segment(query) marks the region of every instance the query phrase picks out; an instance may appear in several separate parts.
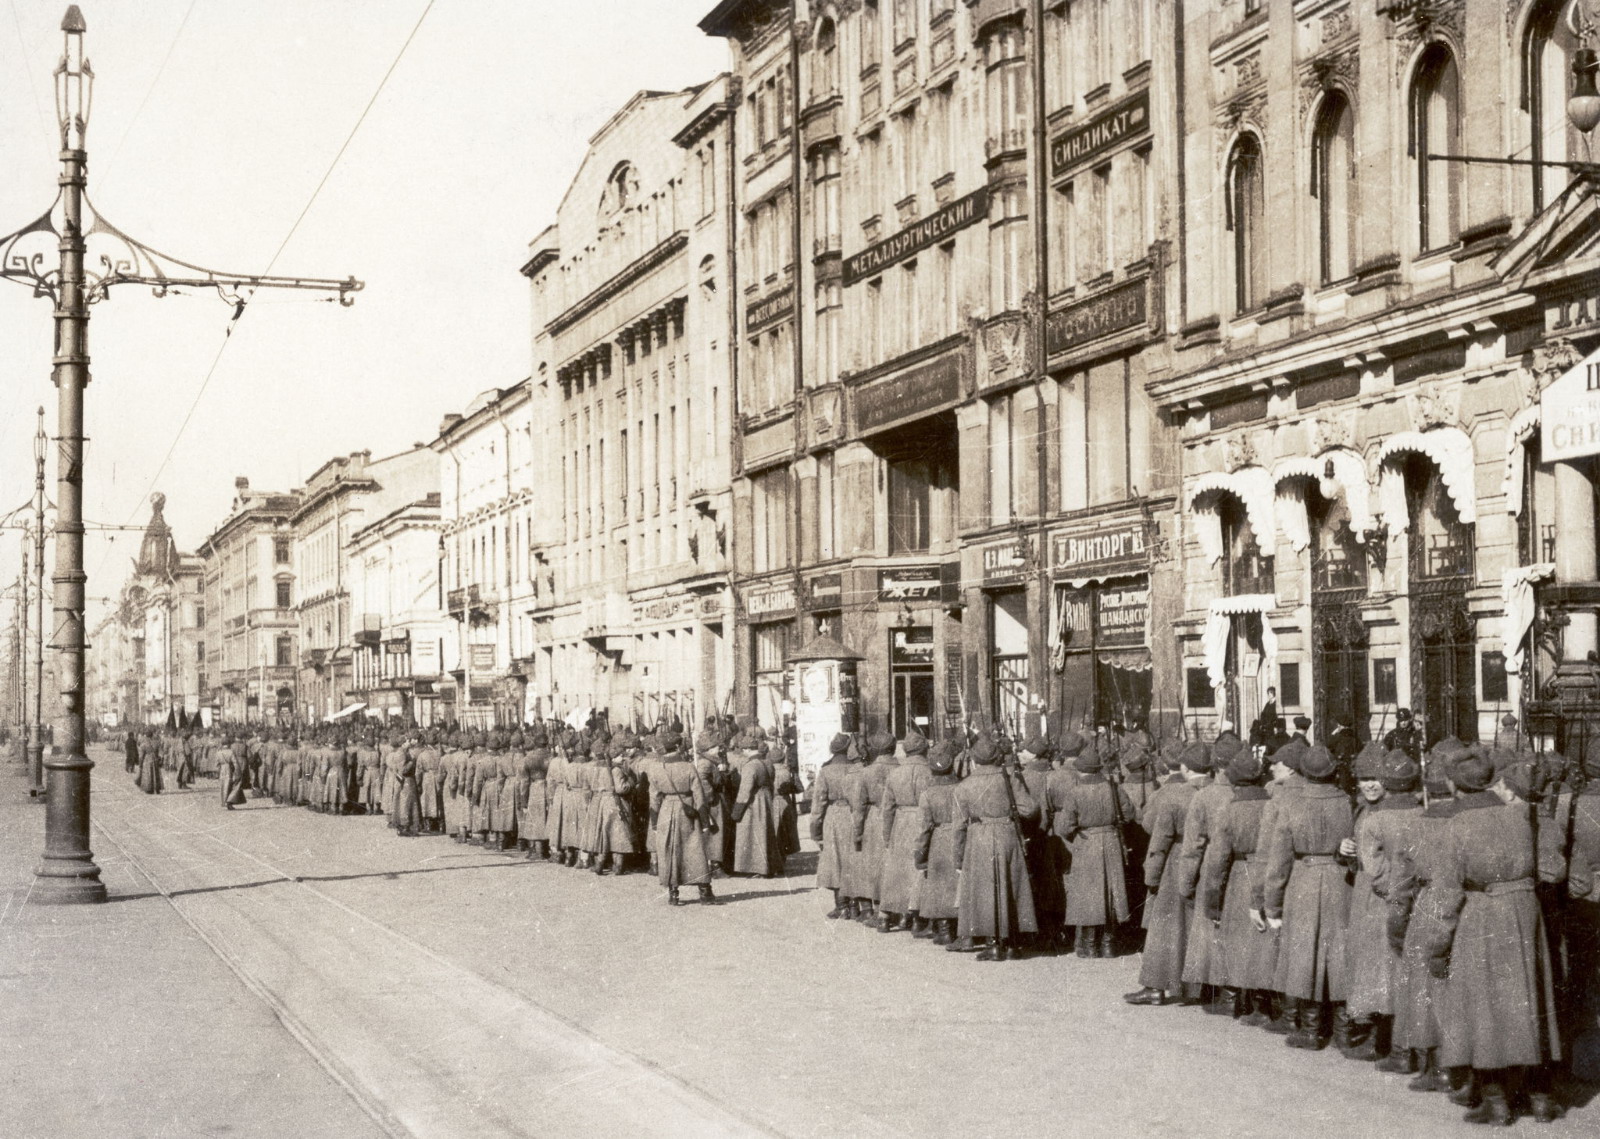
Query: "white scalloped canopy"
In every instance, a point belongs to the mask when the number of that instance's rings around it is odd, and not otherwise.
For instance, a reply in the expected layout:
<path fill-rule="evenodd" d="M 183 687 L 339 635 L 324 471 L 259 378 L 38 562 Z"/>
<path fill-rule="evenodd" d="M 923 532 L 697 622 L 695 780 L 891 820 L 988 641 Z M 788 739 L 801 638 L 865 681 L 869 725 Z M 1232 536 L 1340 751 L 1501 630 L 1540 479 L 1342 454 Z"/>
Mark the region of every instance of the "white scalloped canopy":
<path fill-rule="evenodd" d="M 1190 485 L 1188 502 L 1195 519 L 1197 537 L 1209 561 L 1215 563 L 1222 555 L 1222 538 L 1215 498 L 1224 493 L 1231 494 L 1240 500 L 1262 553 L 1269 557 L 1277 538 L 1273 511 L 1275 484 L 1271 474 L 1264 467 L 1246 466 L 1232 472 L 1212 472 L 1199 476 Z"/>
<path fill-rule="evenodd" d="M 1378 454 L 1380 474 L 1379 497 L 1392 532 L 1407 529 L 1410 523 L 1405 511 L 1403 483 L 1390 461 L 1407 454 L 1420 454 L 1431 460 L 1439 470 L 1444 488 L 1451 500 L 1462 523 L 1476 523 L 1475 460 L 1471 438 L 1458 428 L 1442 427 L 1423 432 L 1400 432 L 1384 440 Z"/>

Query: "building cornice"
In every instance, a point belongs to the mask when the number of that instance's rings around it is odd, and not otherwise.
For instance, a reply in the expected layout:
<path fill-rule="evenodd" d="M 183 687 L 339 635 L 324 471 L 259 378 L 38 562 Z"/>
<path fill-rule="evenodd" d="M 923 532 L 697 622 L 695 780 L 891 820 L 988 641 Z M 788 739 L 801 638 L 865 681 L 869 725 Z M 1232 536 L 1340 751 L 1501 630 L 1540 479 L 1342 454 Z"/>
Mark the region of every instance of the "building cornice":
<path fill-rule="evenodd" d="M 688 237 L 686 230 L 679 230 L 616 274 L 547 324 L 544 330 L 547 335 L 558 335 L 594 311 L 614 295 L 664 264 L 673 257 L 687 249 Z"/>

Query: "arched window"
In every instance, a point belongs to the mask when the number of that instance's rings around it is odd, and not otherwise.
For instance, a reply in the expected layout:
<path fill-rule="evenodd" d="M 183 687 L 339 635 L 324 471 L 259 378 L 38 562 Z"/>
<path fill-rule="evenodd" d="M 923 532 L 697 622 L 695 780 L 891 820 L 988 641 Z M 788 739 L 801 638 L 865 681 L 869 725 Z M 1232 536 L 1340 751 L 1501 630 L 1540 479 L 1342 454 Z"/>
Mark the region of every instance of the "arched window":
<path fill-rule="evenodd" d="M 1572 144 L 1572 130 L 1565 112 L 1571 78 L 1571 55 L 1579 45 L 1564 16 L 1572 0 L 1539 0 L 1530 15 L 1524 41 L 1522 104 L 1529 122 L 1528 157 L 1535 162 L 1565 162 L 1576 155 Z M 1553 198 L 1567 178 L 1563 170 L 1532 165 L 1530 169 L 1533 212 L 1538 212 Z"/>
<path fill-rule="evenodd" d="M 830 19 L 824 19 L 820 24 L 816 33 L 815 48 L 812 64 L 812 100 L 820 100 L 837 93 L 837 58 L 837 33 L 835 23 Z"/>
<path fill-rule="evenodd" d="M 1354 113 L 1347 99 L 1337 91 L 1327 96 L 1318 119 L 1313 148 L 1312 191 L 1317 200 L 1320 278 L 1323 284 L 1347 278 L 1353 271 L 1355 248 L 1355 219 L 1357 215 L 1357 187 L 1354 146 Z"/>
<path fill-rule="evenodd" d="M 1262 156 L 1259 142 L 1254 135 L 1244 134 L 1236 142 L 1227 167 L 1227 228 L 1232 232 L 1235 311 L 1241 313 L 1251 311 L 1264 303 L 1266 270 L 1264 229 L 1264 190 Z"/>
<path fill-rule="evenodd" d="M 1416 70 L 1411 96 L 1411 156 L 1415 165 L 1416 218 L 1420 252 L 1448 247 L 1457 240 L 1459 232 L 1459 166 L 1455 163 L 1429 160 L 1430 155 L 1460 154 L 1460 110 L 1459 75 L 1455 60 L 1446 46 L 1437 42 L 1425 50 Z"/>

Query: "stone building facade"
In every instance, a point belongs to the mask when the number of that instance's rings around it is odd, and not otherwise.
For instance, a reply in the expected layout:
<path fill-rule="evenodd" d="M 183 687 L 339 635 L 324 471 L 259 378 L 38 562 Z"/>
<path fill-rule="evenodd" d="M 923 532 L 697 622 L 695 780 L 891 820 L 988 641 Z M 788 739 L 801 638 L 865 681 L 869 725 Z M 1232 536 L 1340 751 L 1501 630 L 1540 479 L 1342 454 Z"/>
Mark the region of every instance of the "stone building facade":
<path fill-rule="evenodd" d="M 206 615 L 205 636 L 209 692 L 206 703 L 222 718 L 231 722 L 292 722 L 296 715 L 298 674 L 298 618 L 293 606 L 295 573 L 293 516 L 300 506 L 300 492 L 283 493 L 252 490 L 246 477 L 235 478 L 235 495 L 228 515 L 201 545 Z"/>
<path fill-rule="evenodd" d="M 1553 463 L 1541 451 L 1540 409 L 1550 383 L 1594 347 L 1600 327 L 1587 300 L 1596 285 L 1594 192 L 1561 169 L 1440 160 L 1437 156 L 1524 156 L 1556 162 L 1585 153 L 1565 114 L 1575 42 L 1558 3 L 1449 0 L 1370 12 L 1342 2 L 1194 7 L 1183 30 L 1185 192 L 1180 203 L 1182 302 L 1171 368 L 1150 377 L 1157 405 L 1181 424 L 1184 614 L 1179 626 L 1188 710 L 1199 720 L 1250 720 L 1271 685 L 1281 710 L 1376 733 L 1404 705 L 1427 715 L 1427 737 L 1489 738 L 1500 713 L 1556 693 L 1558 665 L 1593 689 L 1585 654 L 1594 647 L 1594 506 L 1592 457 Z"/>
<path fill-rule="evenodd" d="M 431 448 L 438 454 L 441 534 L 438 571 L 442 576 L 447 624 L 437 671 L 450 679 L 437 687 L 438 713 L 445 720 L 478 727 L 522 722 L 527 710 L 527 679 L 535 643 L 531 616 L 539 569 L 532 544 L 535 516 L 542 502 L 535 471 L 538 451 L 545 445 L 544 424 L 536 440 L 530 402 L 530 382 L 526 380 L 505 389 L 491 389 L 479 395 L 462 413 L 446 415 Z"/>
<path fill-rule="evenodd" d="M 354 528 L 348 542 L 347 573 L 352 613 L 361 615 L 355 622 L 350 700 L 359 701 L 386 721 L 398 719 L 426 726 L 442 721 L 440 691 L 446 680 L 442 672 L 443 638 L 456 630 L 446 624 L 439 572 L 442 526 L 439 493 L 435 490 Z"/>
<path fill-rule="evenodd" d="M 419 446 L 375 461 L 367 450 L 333 458 L 312 474 L 300 491 L 300 504 L 290 520 L 295 532 L 295 592 L 291 595 L 285 582 L 277 584 L 278 602 L 288 601 L 296 611 L 298 627 L 299 715 L 310 723 L 338 712 L 354 700 L 354 651 L 368 633 L 366 611 L 352 609 L 348 567 L 353 533 L 400 507 L 437 492 L 439 458 L 430 448 Z"/>
<path fill-rule="evenodd" d="M 528 686 L 529 714 L 567 716 L 587 708 L 608 709 L 616 721 L 651 726 L 676 720 L 688 725 L 728 705 L 734 674 L 729 569 L 735 520 L 729 481 L 736 393 L 733 382 L 734 320 L 742 315 L 729 196 L 735 182 L 729 82 L 723 77 L 677 92 L 641 92 L 597 131 L 552 224 L 533 241 L 523 273 L 531 282 L 535 374 L 530 391 L 532 414 L 543 434 L 536 452 L 539 515 L 532 545 L 539 587 L 532 597 L 535 652 Z M 792 318 L 792 305 L 773 292 L 757 327 L 770 330 Z"/>
<path fill-rule="evenodd" d="M 1177 193 L 1176 83 L 1170 7 L 1136 1 L 1046 5 L 1036 33 L 1029 3 L 888 0 L 797 4 L 728 0 L 702 20 L 702 29 L 730 40 L 741 93 L 737 164 L 746 330 L 786 291 L 796 298 L 788 338 L 753 333 L 740 339 L 736 494 L 741 709 L 772 725 L 784 714 L 790 655 L 814 636 L 831 635 L 865 657 L 858 674 L 866 718 L 902 734 L 914 723 L 935 735 L 990 721 L 1029 731 L 1041 720 L 1177 712 L 1152 696 L 1172 689 L 1177 659 L 1161 630 L 1178 615 L 1178 571 L 1170 556 L 1177 471 L 1175 434 L 1147 400 L 1146 377 L 1167 364 L 1166 334 L 1178 294 L 1170 266 Z"/>

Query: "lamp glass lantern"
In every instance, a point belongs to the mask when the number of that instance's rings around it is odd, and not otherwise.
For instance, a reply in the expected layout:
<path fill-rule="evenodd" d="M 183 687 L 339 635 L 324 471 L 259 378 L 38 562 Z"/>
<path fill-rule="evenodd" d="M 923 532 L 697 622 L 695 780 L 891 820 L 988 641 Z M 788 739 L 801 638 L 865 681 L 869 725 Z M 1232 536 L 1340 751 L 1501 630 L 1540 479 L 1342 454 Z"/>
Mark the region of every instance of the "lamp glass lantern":
<path fill-rule="evenodd" d="M 73 4 L 68 9 L 61 26 L 64 42 L 62 57 L 54 74 L 56 106 L 64 150 L 84 150 L 86 133 L 91 111 L 94 75 L 91 64 L 84 55 L 83 42 L 86 26 L 79 8 Z"/>
<path fill-rule="evenodd" d="M 1596 86 L 1596 74 L 1600 69 L 1600 57 L 1594 49 L 1584 47 L 1574 53 L 1572 66 L 1573 80 L 1572 93 L 1566 106 L 1570 124 L 1587 138 L 1600 122 L 1600 93 Z"/>

